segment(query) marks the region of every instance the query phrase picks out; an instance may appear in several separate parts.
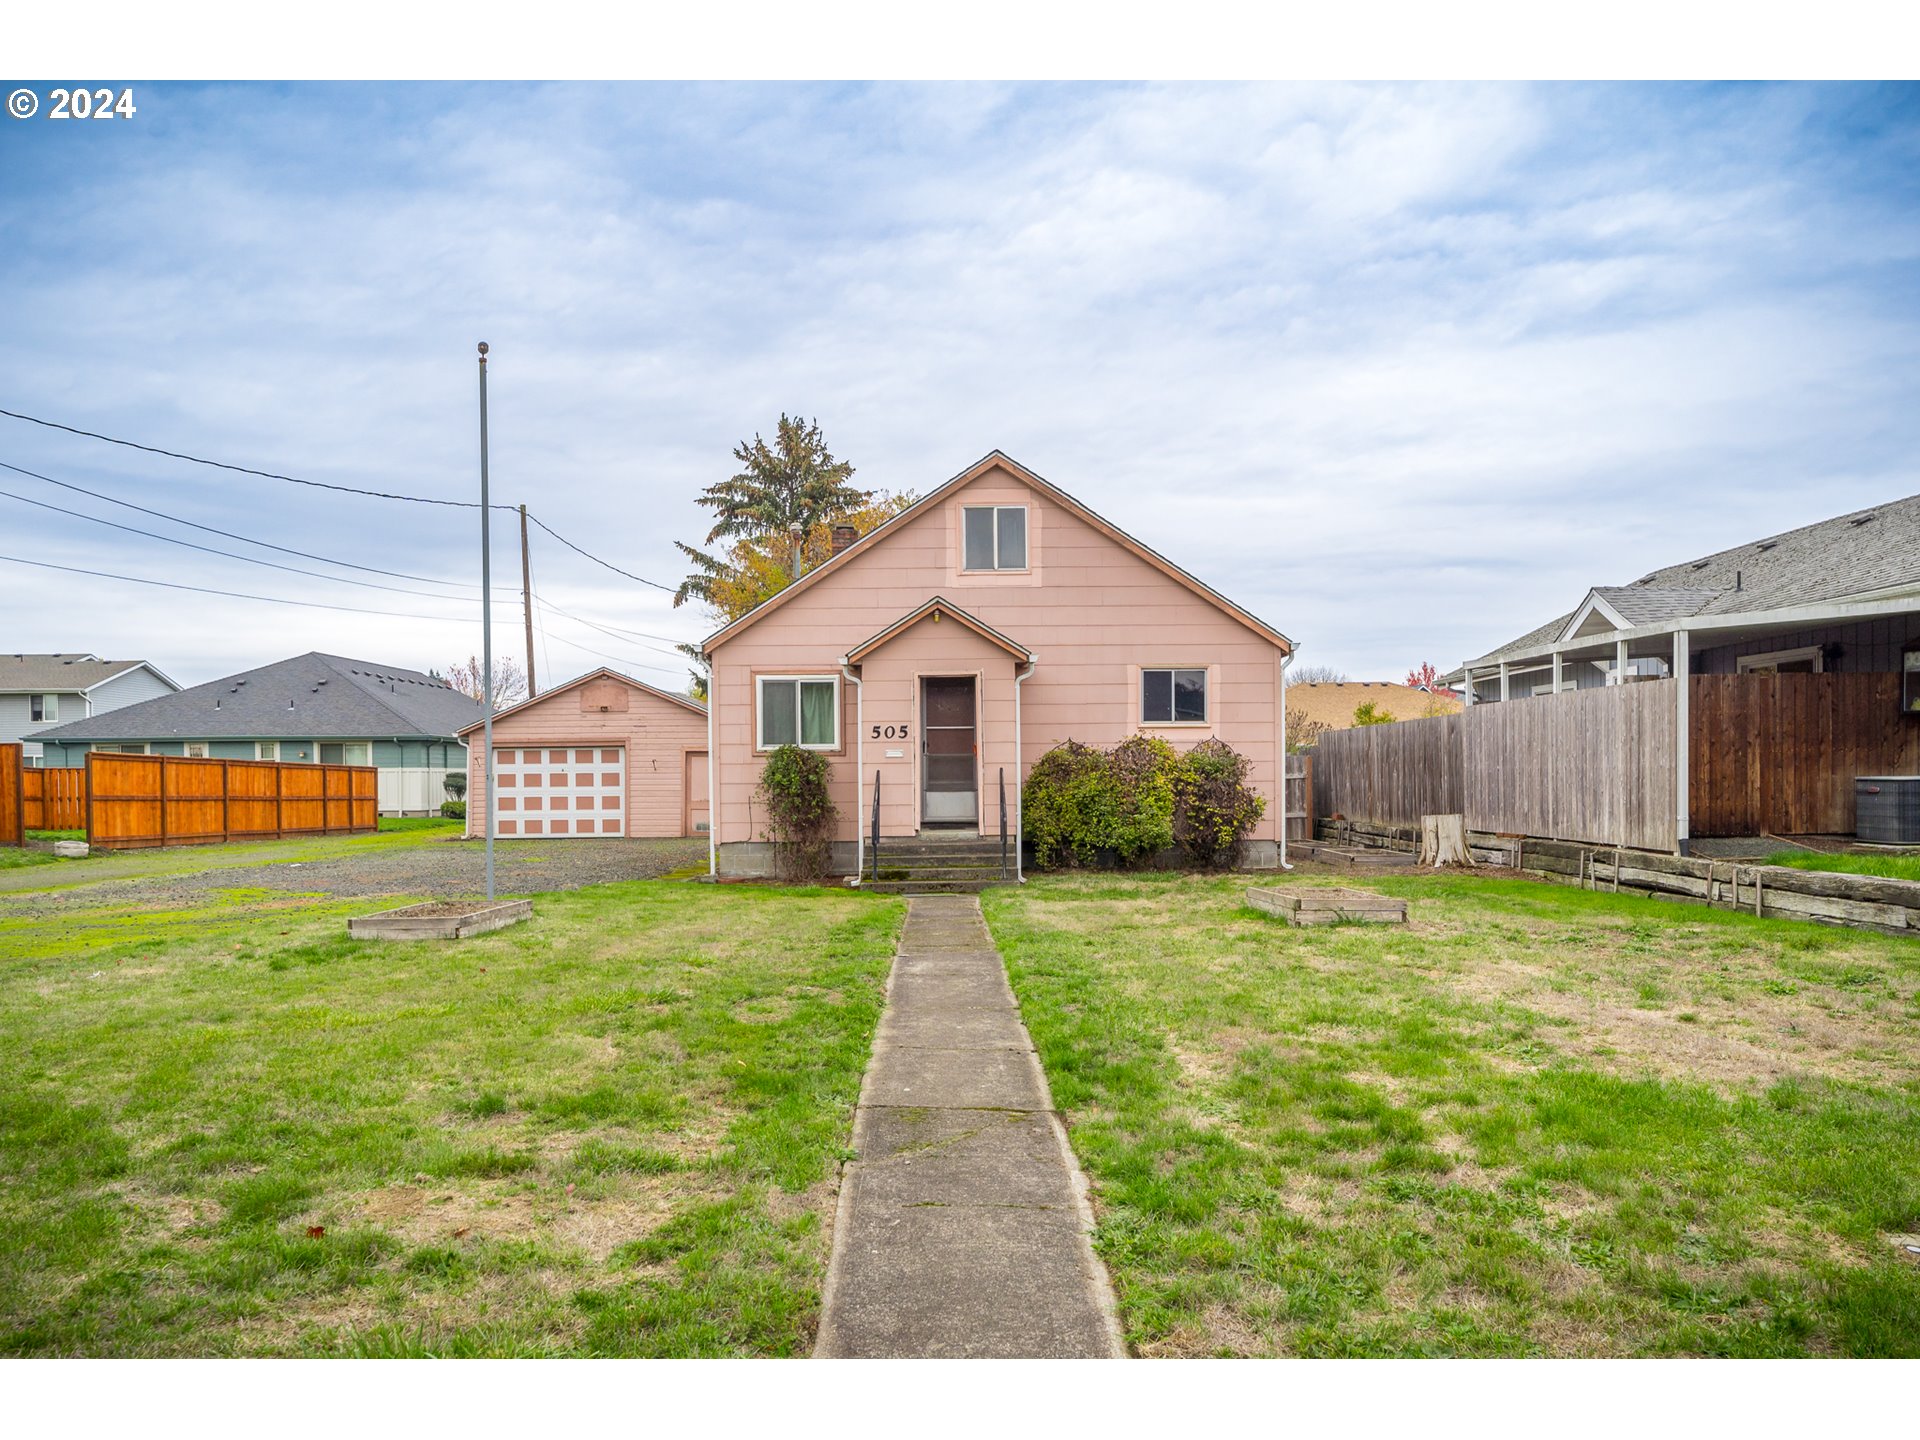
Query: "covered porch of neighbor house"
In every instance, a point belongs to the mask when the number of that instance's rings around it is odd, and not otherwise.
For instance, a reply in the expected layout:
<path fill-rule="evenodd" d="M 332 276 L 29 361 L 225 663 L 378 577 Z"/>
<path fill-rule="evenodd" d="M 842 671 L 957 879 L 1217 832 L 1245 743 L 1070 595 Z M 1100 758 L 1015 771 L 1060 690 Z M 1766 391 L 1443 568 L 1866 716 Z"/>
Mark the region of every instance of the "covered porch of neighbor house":
<path fill-rule="evenodd" d="M 1920 595 L 1906 593 L 1869 601 L 1819 604 L 1744 614 L 1696 615 L 1624 629 L 1597 606 L 1575 615 L 1569 638 L 1491 665 L 1462 667 L 1470 707 L 1665 678 L 1672 679 L 1675 745 L 1671 763 L 1674 804 L 1674 849 L 1685 853 L 1694 838 L 1853 834 L 1856 777 L 1920 773 Z"/>

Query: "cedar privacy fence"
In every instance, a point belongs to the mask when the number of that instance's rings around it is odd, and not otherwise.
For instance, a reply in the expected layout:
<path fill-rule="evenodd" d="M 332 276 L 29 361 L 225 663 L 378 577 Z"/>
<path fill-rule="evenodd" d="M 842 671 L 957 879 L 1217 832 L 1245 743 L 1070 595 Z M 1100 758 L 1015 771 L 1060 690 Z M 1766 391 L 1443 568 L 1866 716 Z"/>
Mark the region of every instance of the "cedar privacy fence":
<path fill-rule="evenodd" d="M 28 768 L 21 771 L 21 780 L 25 830 L 80 830 L 86 825 L 87 779 L 84 769 L 72 768 L 54 769 Z"/>
<path fill-rule="evenodd" d="M 17 742 L 0 743 L 0 844 L 18 846 L 23 844 L 25 827 L 22 746 Z"/>
<path fill-rule="evenodd" d="M 1417 827 L 1424 814 L 1463 814 L 1468 830 L 1661 852 L 1677 848 L 1677 684 L 1670 679 L 1471 706 L 1459 714 L 1325 733 L 1314 750 L 1312 807 L 1316 815 L 1387 827 Z M 1687 753 L 1689 832 L 1693 837 L 1853 833 L 1856 775 L 1920 772 L 1920 723 L 1898 712 L 1898 675 L 1884 674 L 1699 675 L 1689 679 Z"/>
<path fill-rule="evenodd" d="M 118 849 L 276 839 L 291 836 L 366 833 L 378 829 L 377 772 L 373 767 L 239 760 L 222 760 L 93 752 L 86 757 L 86 828 L 91 846 Z"/>

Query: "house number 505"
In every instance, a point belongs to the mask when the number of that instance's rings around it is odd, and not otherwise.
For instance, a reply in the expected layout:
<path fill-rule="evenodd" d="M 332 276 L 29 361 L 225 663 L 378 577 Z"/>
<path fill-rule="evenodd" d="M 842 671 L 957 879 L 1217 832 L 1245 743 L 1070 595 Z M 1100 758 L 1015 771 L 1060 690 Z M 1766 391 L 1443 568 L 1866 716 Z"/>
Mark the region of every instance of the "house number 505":
<path fill-rule="evenodd" d="M 909 727 L 904 724 L 883 726 L 875 723 L 871 728 L 871 739 L 907 739 Z"/>

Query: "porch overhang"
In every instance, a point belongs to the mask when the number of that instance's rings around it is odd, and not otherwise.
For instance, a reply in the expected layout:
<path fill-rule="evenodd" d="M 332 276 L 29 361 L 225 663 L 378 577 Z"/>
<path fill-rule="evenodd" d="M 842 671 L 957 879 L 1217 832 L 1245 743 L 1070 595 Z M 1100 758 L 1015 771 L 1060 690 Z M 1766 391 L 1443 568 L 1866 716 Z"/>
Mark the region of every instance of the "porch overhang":
<path fill-rule="evenodd" d="M 1688 632 L 1697 647 L 1721 645 L 1747 639 L 1904 614 L 1920 614 L 1920 588 L 1905 585 L 1897 590 L 1871 593 L 1839 601 L 1827 601 L 1755 611 L 1683 616 L 1637 626 L 1587 634 L 1562 642 L 1536 646 L 1523 653 L 1485 656 L 1468 662 L 1444 678 L 1447 682 L 1498 673 L 1504 667 L 1510 676 L 1550 669 L 1557 654 L 1562 663 L 1612 659 L 1624 644 L 1626 658 L 1669 658 L 1676 633 Z"/>
<path fill-rule="evenodd" d="M 924 620 L 949 618 L 1024 664 L 1032 664 L 1035 658 L 1032 652 L 963 609 L 936 595 L 848 651 L 842 658 L 842 664 L 849 667 L 859 665 L 864 658 Z"/>

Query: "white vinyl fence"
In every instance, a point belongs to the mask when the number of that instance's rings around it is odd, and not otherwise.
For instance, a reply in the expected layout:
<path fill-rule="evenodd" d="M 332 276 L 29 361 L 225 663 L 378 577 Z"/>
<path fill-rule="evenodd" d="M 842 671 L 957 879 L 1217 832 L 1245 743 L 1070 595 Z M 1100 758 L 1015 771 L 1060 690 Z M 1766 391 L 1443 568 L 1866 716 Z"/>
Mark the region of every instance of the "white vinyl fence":
<path fill-rule="evenodd" d="M 378 810 L 384 815 L 437 814 L 442 803 L 450 798 L 444 787 L 444 777 L 449 774 L 464 775 L 463 769 L 436 767 L 383 767 L 378 770 Z"/>

